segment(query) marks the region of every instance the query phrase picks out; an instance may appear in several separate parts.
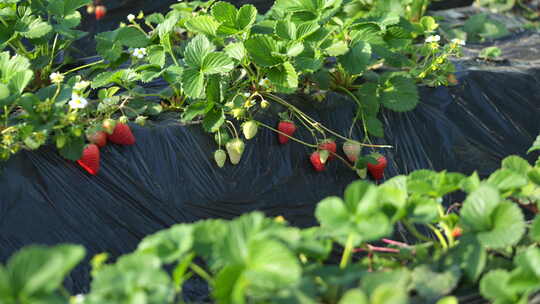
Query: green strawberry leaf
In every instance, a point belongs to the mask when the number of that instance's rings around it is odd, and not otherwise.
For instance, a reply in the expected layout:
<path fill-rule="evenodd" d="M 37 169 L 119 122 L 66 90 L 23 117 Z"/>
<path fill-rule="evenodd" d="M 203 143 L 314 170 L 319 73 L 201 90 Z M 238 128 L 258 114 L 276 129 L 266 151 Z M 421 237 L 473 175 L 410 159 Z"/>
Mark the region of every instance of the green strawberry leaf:
<path fill-rule="evenodd" d="M 494 210 L 490 217 L 491 223 L 490 230 L 478 233 L 478 238 L 484 247 L 496 249 L 514 245 L 518 243 L 525 232 L 526 225 L 522 211 L 516 204 L 509 202 L 502 202 Z"/>
<path fill-rule="evenodd" d="M 525 174 L 521 174 L 516 172 L 509 169 L 498 169 L 488 178 L 487 182 L 497 187 L 499 190 L 504 191 L 516 189 L 520 188 L 524 186 L 529 182 Z"/>
<path fill-rule="evenodd" d="M 220 23 L 216 21 L 213 17 L 204 15 L 196 16 L 189 19 L 184 24 L 187 30 L 191 31 L 191 32 L 203 34 L 209 36 L 215 36 L 220 25 Z"/>
<path fill-rule="evenodd" d="M 239 9 L 236 21 L 236 28 L 240 30 L 245 30 L 247 29 L 255 23 L 257 16 L 257 10 L 255 6 L 249 4 L 245 4 L 247 5 L 244 5 Z"/>
<path fill-rule="evenodd" d="M 500 203 L 500 195 L 497 190 L 497 189 L 489 185 L 480 185 L 477 189 L 470 193 L 464 202 L 461 211 L 461 215 L 460 224 L 464 229 L 478 232 L 483 231 L 488 231 L 491 227 L 492 222 L 491 219 L 491 215 Z"/>
<path fill-rule="evenodd" d="M 203 72 L 202 72 L 197 69 L 193 68 L 189 68 L 184 70 L 182 76 L 182 85 L 183 89 L 187 96 L 195 98 L 202 98 L 204 91 L 204 76 Z"/>
<path fill-rule="evenodd" d="M 58 245 L 53 247 L 37 246 L 31 246 L 23 248 L 9 259 L 6 266 L 7 270 L 10 274 L 11 283 L 13 288 L 12 292 L 21 297 L 33 298 L 56 291 L 62 284 L 66 275 L 82 260 L 85 254 L 85 250 L 82 246 L 72 245 Z"/>
<path fill-rule="evenodd" d="M 367 297 L 363 291 L 361 289 L 355 288 L 356 289 L 351 289 L 346 292 L 343 296 L 338 303 L 339 304 L 368 304 L 369 302 Z"/>
<path fill-rule="evenodd" d="M 435 300 L 450 293 L 457 285 L 461 276 L 461 273 L 458 267 L 454 266 L 449 267 L 446 271 L 440 272 L 433 271 L 428 265 L 422 265 L 415 268 L 411 276 L 412 278 L 414 288 L 423 299 L 430 300 Z"/>
<path fill-rule="evenodd" d="M 153 254 L 162 260 L 163 264 L 168 264 L 177 261 L 185 254 L 192 249 L 193 243 L 193 226 L 185 224 L 178 224 L 166 229 L 158 232 L 144 238 L 139 244 L 136 251 L 137 252 Z"/>
<path fill-rule="evenodd" d="M 135 48 L 145 47 L 149 44 L 149 40 L 146 34 L 134 27 L 126 26 L 127 27 L 122 27 L 118 29 L 117 38 L 119 42 L 123 45 L 128 47 Z"/>
<path fill-rule="evenodd" d="M 318 22 L 312 21 L 307 21 L 309 22 L 304 22 L 300 24 L 297 26 L 296 35 L 296 39 L 300 39 L 301 40 L 305 39 L 312 38 L 313 33 L 314 34 L 321 28 Z M 320 32 L 320 34 L 325 34 L 325 32 Z"/>
<path fill-rule="evenodd" d="M 380 105 L 378 94 L 378 84 L 371 82 L 367 82 L 360 87 L 355 93 L 361 104 L 362 109 L 367 115 L 371 116 L 375 116 L 379 113 Z"/>
<path fill-rule="evenodd" d="M 385 43 L 383 39 L 380 26 L 375 23 L 369 22 L 365 22 L 363 23 L 358 23 L 351 27 L 351 34 L 350 32 L 351 40 L 351 45 L 354 45 L 359 42 L 362 42 L 374 45 L 384 45 Z"/>
<path fill-rule="evenodd" d="M 82 155 L 85 144 L 84 138 L 82 137 L 70 137 L 64 146 L 61 148 L 59 150 L 60 155 L 69 160 L 75 161 L 80 159 Z"/>
<path fill-rule="evenodd" d="M 297 36 L 297 28 L 294 22 L 291 22 L 289 18 L 285 20 L 278 20 L 276 23 L 275 30 L 275 34 L 281 38 L 287 40 L 296 40 Z"/>
<path fill-rule="evenodd" d="M 381 286 L 388 284 L 392 285 L 396 288 L 408 288 L 411 280 L 411 274 L 409 270 L 404 268 L 399 268 L 395 270 L 373 272 L 367 273 L 362 277 L 361 282 L 361 286 L 368 294 L 372 294 L 375 290 Z"/>
<path fill-rule="evenodd" d="M 188 66 L 192 68 L 201 68 L 203 65 L 203 61 L 207 55 L 215 51 L 215 46 L 203 35 L 198 35 L 189 42 L 186 48 L 184 56 L 185 61 Z"/>
<path fill-rule="evenodd" d="M 205 116 L 203 120 L 203 127 L 206 132 L 213 133 L 218 131 L 225 121 L 225 116 L 223 110 L 221 109 L 214 108 L 214 109 L 208 112 Z"/>
<path fill-rule="evenodd" d="M 529 234 L 530 233 L 530 238 L 536 242 L 540 242 L 540 216 L 536 216 L 533 221 L 531 227 Z"/>
<path fill-rule="evenodd" d="M 154 45 L 150 47 L 149 47 L 147 51 L 148 51 L 148 60 L 150 64 L 157 65 L 161 67 L 162 69 L 165 65 L 166 55 L 164 48 L 160 45 Z"/>
<path fill-rule="evenodd" d="M 96 44 L 96 49 L 97 53 L 107 60 L 111 61 L 115 61 L 120 58 L 122 54 L 123 48 L 121 43 L 117 39 L 117 31 L 109 31 L 100 33 L 95 36 Z"/>
<path fill-rule="evenodd" d="M 501 166 L 501 168 L 506 168 L 521 174 L 526 175 L 531 169 L 532 168 L 528 161 L 518 156 L 514 155 L 512 156 L 507 157 L 502 161 Z"/>
<path fill-rule="evenodd" d="M 371 48 L 370 44 L 360 41 L 352 46 L 348 52 L 345 55 L 338 57 L 338 60 L 348 73 L 353 75 L 358 74 L 362 74 L 367 67 L 371 59 Z"/>
<path fill-rule="evenodd" d="M 223 25 L 224 25 L 230 28 L 235 28 L 237 16 L 238 12 L 235 6 L 227 2 L 219 1 L 212 6 L 211 13 L 214 18 Z"/>
<path fill-rule="evenodd" d="M 226 53 L 222 52 L 212 52 L 214 53 L 207 54 L 204 58 L 201 67 L 201 72 L 208 75 L 226 73 L 230 71 L 234 68 L 234 62 Z"/>
<path fill-rule="evenodd" d="M 207 103 L 211 103 L 216 104 L 221 103 L 223 99 L 223 95 L 221 81 L 219 75 L 214 75 L 210 76 L 207 83 L 206 90 Z"/>
<path fill-rule="evenodd" d="M 381 104 L 391 110 L 398 112 L 403 112 L 413 110 L 419 102 L 419 98 L 418 89 L 413 79 L 400 76 L 396 76 L 391 78 L 386 82 L 385 86 L 381 91 Z"/>
<path fill-rule="evenodd" d="M 244 45 L 255 64 L 265 67 L 272 67 L 283 63 L 283 59 L 274 55 L 274 53 L 278 53 L 279 51 L 277 42 L 269 36 L 263 35 L 255 35 L 245 41 Z"/>
<path fill-rule="evenodd" d="M 31 15 L 26 15 L 19 19 L 16 24 L 14 28 L 16 32 L 17 32 L 22 36 L 26 38 L 32 39 L 42 37 L 47 34 L 52 30 L 52 26 L 38 17 Z"/>
<path fill-rule="evenodd" d="M 498 269 L 489 272 L 481 279 L 480 284 L 480 291 L 481 295 L 487 299 L 495 301 L 495 303 L 516 303 L 518 298 L 518 297 L 508 285 L 510 278 L 510 274 L 506 270 Z M 501 302 L 505 300 L 507 302 Z"/>
<path fill-rule="evenodd" d="M 237 42 L 235 43 L 231 43 L 227 45 L 224 49 L 224 52 L 230 57 L 237 60 L 237 61 L 241 61 L 245 58 L 246 54 L 246 50 L 242 42 Z"/>
<path fill-rule="evenodd" d="M 214 103 L 202 101 L 199 102 L 191 103 L 186 109 L 182 115 L 182 122 L 187 122 L 192 121 L 195 117 L 206 114 L 207 113 L 214 107 Z"/>
<path fill-rule="evenodd" d="M 330 56 L 340 56 L 346 54 L 349 50 L 349 49 L 346 42 L 342 41 L 336 41 L 327 48 L 326 47 L 325 52 Z"/>
<path fill-rule="evenodd" d="M 530 149 L 526 152 L 529 153 L 530 153 L 534 151 L 540 150 L 540 133 L 536 138 L 533 144 Z"/>
<path fill-rule="evenodd" d="M 366 118 L 366 126 L 369 133 L 374 136 L 379 137 L 384 137 L 384 128 L 383 124 L 377 117 L 373 116 L 369 116 L 367 117 Z"/>
<path fill-rule="evenodd" d="M 268 73 L 268 78 L 276 88 L 278 92 L 288 93 L 294 91 L 298 86 L 298 75 L 295 70 L 293 65 L 289 62 L 286 62 L 281 65 L 276 67 L 271 68 Z"/>
<path fill-rule="evenodd" d="M 460 267 L 462 268 L 469 279 L 474 282 L 477 281 L 480 276 L 484 270 L 487 264 L 488 257 L 487 252 L 477 238 L 471 235 L 466 235 L 461 238 L 457 248 L 458 255 L 461 262 Z"/>
<path fill-rule="evenodd" d="M 409 303 L 408 299 L 407 290 L 404 288 L 397 288 L 389 284 L 383 284 L 378 287 L 371 295 L 371 304 L 384 304 L 388 303 L 399 304 L 405 304 Z"/>
<path fill-rule="evenodd" d="M 67 15 L 71 14 L 78 9 L 82 7 L 91 3 L 91 0 L 49 0 L 47 8 L 48 12 L 59 17 L 63 17 Z"/>
<path fill-rule="evenodd" d="M 295 57 L 299 55 L 303 52 L 304 48 L 304 46 L 302 42 L 291 42 L 287 47 L 287 56 L 291 57 Z"/>

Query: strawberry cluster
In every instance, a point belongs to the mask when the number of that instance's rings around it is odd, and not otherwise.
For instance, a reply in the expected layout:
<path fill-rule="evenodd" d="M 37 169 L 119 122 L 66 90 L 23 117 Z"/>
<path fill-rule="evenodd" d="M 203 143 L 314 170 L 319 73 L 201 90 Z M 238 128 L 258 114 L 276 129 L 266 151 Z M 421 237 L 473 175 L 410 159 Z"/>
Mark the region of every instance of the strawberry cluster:
<path fill-rule="evenodd" d="M 81 158 L 76 162 L 91 175 L 95 175 L 99 172 L 100 166 L 100 152 L 99 148 L 105 147 L 108 141 L 119 145 L 131 145 L 135 144 L 135 138 L 129 126 L 124 123 L 115 123 L 111 120 L 105 120 L 103 123 L 103 129 L 106 131 L 98 131 L 87 136 L 87 138 L 90 143 L 84 149 Z"/>
<path fill-rule="evenodd" d="M 318 172 L 326 170 L 326 164 L 337 156 L 337 146 L 335 141 L 331 139 L 327 139 L 319 144 L 316 151 L 312 152 L 309 159 L 314 169 Z M 383 155 L 377 154 L 373 154 L 373 156 L 377 162 L 373 164 L 368 162 L 367 169 L 373 178 L 378 181 L 384 177 L 384 171 L 387 166 L 387 160 Z M 283 120 L 278 123 L 278 140 L 281 145 L 286 144 L 293 136 L 297 128 L 294 123 L 295 122 Z M 349 161 L 355 163 L 359 158 L 361 151 L 361 147 L 359 144 L 352 141 L 348 141 L 343 144 L 343 151 Z"/>

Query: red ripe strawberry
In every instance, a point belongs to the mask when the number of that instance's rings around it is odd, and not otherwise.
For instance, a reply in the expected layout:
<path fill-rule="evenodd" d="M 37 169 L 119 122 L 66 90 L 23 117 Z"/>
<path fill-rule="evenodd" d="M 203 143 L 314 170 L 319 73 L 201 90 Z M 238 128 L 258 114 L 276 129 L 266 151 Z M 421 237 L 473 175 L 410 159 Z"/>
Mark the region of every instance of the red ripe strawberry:
<path fill-rule="evenodd" d="M 132 133 L 130 128 L 127 124 L 121 123 L 117 123 L 114 130 L 112 134 L 108 135 L 108 140 L 116 144 L 123 145 L 131 145 L 135 144 L 135 138 Z"/>
<path fill-rule="evenodd" d="M 94 144 L 88 144 L 85 148 L 81 157 L 77 162 L 79 165 L 92 175 L 96 175 L 98 173 L 100 166 L 100 152 L 98 146 Z"/>
<path fill-rule="evenodd" d="M 105 146 L 107 142 L 107 134 L 103 131 L 98 131 L 94 133 L 87 135 L 87 139 L 92 143 L 95 144 L 100 148 Z"/>
<path fill-rule="evenodd" d="M 384 171 L 387 166 L 387 160 L 384 156 L 380 155 L 376 155 L 378 156 L 375 156 L 377 160 L 377 164 L 373 164 L 369 163 L 367 165 L 368 170 L 374 179 L 378 181 L 378 180 L 382 179 L 384 175 Z"/>
<path fill-rule="evenodd" d="M 319 151 L 316 151 L 312 153 L 310 157 L 310 161 L 314 168 L 317 172 L 320 172 L 326 170 L 325 165 L 321 159 L 321 156 Z"/>
<path fill-rule="evenodd" d="M 278 125 L 278 130 L 292 137 L 295 131 L 296 131 L 296 127 L 294 123 L 291 121 L 280 121 Z M 289 137 L 286 136 L 280 133 L 278 135 L 278 140 L 280 144 L 285 144 L 289 141 Z"/>
<path fill-rule="evenodd" d="M 331 160 L 335 158 L 335 154 L 337 150 L 337 148 L 336 144 L 334 140 L 328 139 L 330 140 L 326 140 L 319 144 L 318 148 L 321 150 L 325 150 L 329 152 L 329 155 L 328 160 Z"/>
<path fill-rule="evenodd" d="M 95 7 L 95 16 L 96 20 L 99 20 L 103 18 L 106 14 L 106 10 L 105 6 L 101 5 L 99 5 Z"/>
<path fill-rule="evenodd" d="M 452 237 L 457 238 L 461 236 L 463 232 L 462 228 L 458 226 L 457 226 L 451 231 Z"/>

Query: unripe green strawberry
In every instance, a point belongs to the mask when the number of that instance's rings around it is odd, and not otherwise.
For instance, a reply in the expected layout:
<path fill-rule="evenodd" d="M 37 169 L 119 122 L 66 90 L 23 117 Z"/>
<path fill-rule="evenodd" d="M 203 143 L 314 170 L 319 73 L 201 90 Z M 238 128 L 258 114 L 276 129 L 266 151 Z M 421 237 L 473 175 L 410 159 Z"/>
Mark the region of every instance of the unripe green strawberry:
<path fill-rule="evenodd" d="M 343 144 L 343 150 L 348 159 L 353 163 L 355 163 L 359 156 L 361 151 L 361 146 L 357 143 L 350 141 L 348 141 Z"/>
<path fill-rule="evenodd" d="M 356 169 L 356 172 L 361 179 L 365 179 L 367 176 L 367 168 L 362 168 L 364 169 Z"/>
<path fill-rule="evenodd" d="M 224 166 L 227 156 L 225 151 L 223 149 L 219 149 L 215 151 L 214 155 L 214 159 L 218 167 L 221 168 Z"/>
<path fill-rule="evenodd" d="M 254 138 L 256 135 L 258 130 L 258 126 L 256 122 L 252 120 L 244 123 L 242 126 L 243 133 L 246 139 L 248 140 Z"/>
<path fill-rule="evenodd" d="M 232 164 L 235 165 L 239 163 L 245 148 L 244 142 L 240 139 L 239 138 L 235 138 L 231 140 L 226 144 L 227 153 L 228 151 L 229 158 Z"/>
<path fill-rule="evenodd" d="M 102 124 L 102 126 L 105 132 L 109 133 L 107 134 L 112 134 L 114 130 L 116 125 L 116 121 L 111 119 L 105 119 Z"/>
<path fill-rule="evenodd" d="M 126 124 L 128 121 L 128 117 L 124 115 L 122 116 L 120 116 L 118 120 L 120 123 Z"/>
<path fill-rule="evenodd" d="M 144 126 L 146 122 L 147 118 L 146 116 L 137 116 L 135 120 L 135 123 L 141 126 Z"/>
<path fill-rule="evenodd" d="M 269 107 L 270 105 L 270 103 L 268 101 L 263 99 L 260 104 L 262 109 L 265 109 Z"/>

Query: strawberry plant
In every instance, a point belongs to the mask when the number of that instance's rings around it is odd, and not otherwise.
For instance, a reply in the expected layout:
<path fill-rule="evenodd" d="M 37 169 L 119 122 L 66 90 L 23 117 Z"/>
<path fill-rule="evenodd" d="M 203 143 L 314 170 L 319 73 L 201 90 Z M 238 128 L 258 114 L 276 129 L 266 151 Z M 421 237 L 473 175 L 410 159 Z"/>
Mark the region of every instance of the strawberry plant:
<path fill-rule="evenodd" d="M 540 289 L 540 277 L 537 266 L 540 261 L 540 217 L 538 210 L 540 199 L 540 159 L 534 166 L 518 156 L 509 156 L 502 161 L 501 168 L 482 181 L 475 172 L 469 176 L 457 173 L 422 170 L 394 177 L 378 186 L 362 180 L 354 182 L 347 187 L 342 197 L 329 197 L 318 203 L 315 213 L 319 225 L 303 229 L 290 226 L 283 217 L 269 218 L 258 212 L 245 214 L 231 221 L 213 219 L 187 224 L 178 224 L 144 238 L 135 251 L 108 263 L 106 254 L 99 254 L 92 258 L 92 282 L 88 293 L 71 297 L 61 286 L 63 279 L 84 257 L 84 249 L 74 245 L 60 245 L 52 247 L 28 246 L 12 256 L 5 265 L 0 265 L 0 302 L 5 303 L 125 303 L 134 299 L 144 299 L 145 303 L 182 303 L 183 285 L 191 276 L 199 276 L 209 284 L 212 301 L 219 303 L 458 303 L 458 298 L 476 292 L 491 303 L 527 303 Z M 462 203 L 448 200 L 456 191 L 466 194 Z M 540 149 L 536 142 L 530 152 Z"/>
<path fill-rule="evenodd" d="M 89 0 L 56 0 L 45 3 L 41 1 L 10 1 L 0 5 L 1 34 L 0 46 L 4 51 L 1 59 L 0 107 L 3 118 L 0 154 L 5 159 L 22 148 L 33 150 L 47 144 L 55 144 L 65 158 L 75 161 L 80 159 L 87 141 L 102 147 L 104 131 L 109 142 L 132 145 L 136 140 L 124 126 L 129 120 L 144 126 L 148 117 L 166 111 L 178 112 L 180 120 L 187 123 L 200 122 L 204 130 L 219 137 L 218 150 L 225 146 L 233 165 L 239 162 L 245 145 L 239 134 L 249 140 L 256 136 L 260 127 L 277 132 L 280 144 L 290 140 L 318 150 L 329 150 L 329 160 L 338 156 L 336 145 L 346 142 L 376 150 L 390 147 L 372 144 L 371 137 L 384 137 L 384 127 L 378 116 L 382 108 L 399 112 L 413 110 L 419 102 L 417 85 L 439 86 L 449 84 L 454 68 L 449 58 L 460 54 L 461 40 L 456 39 L 443 46 L 436 32 L 438 25 L 433 17 L 424 16 L 428 0 L 364 1 L 299 1 L 277 0 L 271 10 L 262 17 L 252 5 L 237 6 L 221 1 L 175 3 L 167 14 L 131 15 L 116 29 L 96 35 L 96 50 L 102 59 L 79 65 L 71 60 L 71 44 L 85 34 L 75 29 L 81 18 L 78 9 L 86 5 L 93 8 Z M 356 106 L 356 115 L 350 126 L 361 124 L 362 134 L 340 134 L 310 117 L 287 98 L 287 94 L 309 94 L 315 102 L 324 102 L 328 90 L 347 95 Z M 260 114 L 270 109 L 282 112 L 280 119 L 276 118 L 277 129 L 260 121 Z M 342 157 L 338 157 L 343 163 L 360 172 L 376 160 L 359 156 L 353 166 Z M 314 139 L 308 141 L 294 136 L 297 128 L 307 128 Z M 161 89 L 153 89 L 148 84 L 154 81 L 165 81 Z M 124 130 L 119 141 L 115 126 Z M 223 154 L 219 151 L 217 165 L 222 164 Z"/>

